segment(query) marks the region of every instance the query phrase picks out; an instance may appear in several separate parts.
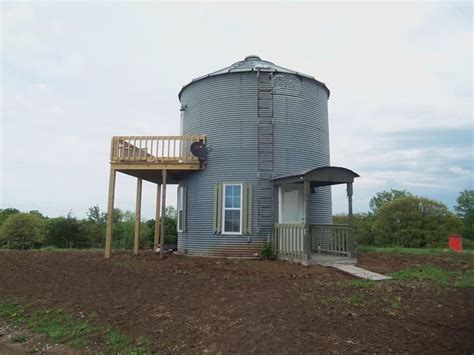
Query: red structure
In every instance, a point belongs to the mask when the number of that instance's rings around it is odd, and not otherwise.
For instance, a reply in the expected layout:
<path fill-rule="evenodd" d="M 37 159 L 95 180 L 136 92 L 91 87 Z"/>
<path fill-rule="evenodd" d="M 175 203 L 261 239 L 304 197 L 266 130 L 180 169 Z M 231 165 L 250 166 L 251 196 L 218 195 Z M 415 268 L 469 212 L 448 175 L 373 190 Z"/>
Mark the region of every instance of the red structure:
<path fill-rule="evenodd" d="M 462 237 L 458 235 L 453 235 L 449 236 L 449 242 L 448 240 L 449 249 L 450 249 L 456 252 L 462 252 Z"/>

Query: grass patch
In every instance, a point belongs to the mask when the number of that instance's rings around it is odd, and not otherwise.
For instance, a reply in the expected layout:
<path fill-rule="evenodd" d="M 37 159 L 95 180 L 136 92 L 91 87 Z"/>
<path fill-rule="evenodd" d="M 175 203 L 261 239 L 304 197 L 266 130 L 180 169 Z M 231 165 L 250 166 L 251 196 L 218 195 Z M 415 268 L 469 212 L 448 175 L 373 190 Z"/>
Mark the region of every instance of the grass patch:
<path fill-rule="evenodd" d="M 468 270 L 464 272 L 457 270 L 448 270 L 433 266 L 427 265 L 421 265 L 423 266 L 412 267 L 390 274 L 394 279 L 399 280 L 422 281 L 426 281 L 431 282 L 440 287 L 449 287 L 472 288 L 474 287 L 474 274 L 473 270 Z"/>
<path fill-rule="evenodd" d="M 380 286 L 380 282 L 376 281 L 361 279 L 357 279 L 353 280 L 350 280 L 346 283 L 353 287 L 360 288 L 377 288 Z"/>
<path fill-rule="evenodd" d="M 106 343 L 108 351 L 112 353 L 134 354 L 139 355 L 144 354 L 148 354 L 148 352 L 145 345 L 136 345 L 133 340 L 133 339 L 114 329 L 109 329 L 107 332 Z"/>
<path fill-rule="evenodd" d="M 132 338 L 127 336 L 118 330 L 110 327 L 105 327 L 96 323 L 94 313 L 84 318 L 78 318 L 61 310 L 41 310 L 37 311 L 29 310 L 24 306 L 13 302 L 4 297 L 0 296 L 0 319 L 8 323 L 13 324 L 19 328 L 45 335 L 50 342 L 57 344 L 64 344 L 74 348 L 82 349 L 87 348 L 90 344 L 95 343 L 104 346 L 106 353 L 121 354 L 148 354 L 146 342 L 137 345 Z"/>
<path fill-rule="evenodd" d="M 393 247 L 381 247 L 367 246 L 361 245 L 357 247 L 357 252 L 376 253 L 388 253 L 399 254 L 422 255 L 457 255 L 459 254 L 447 248 L 415 248 Z M 463 254 L 474 254 L 474 249 L 464 249 Z"/>
<path fill-rule="evenodd" d="M 461 278 L 456 280 L 454 284 L 455 287 L 464 288 L 474 288 L 474 270 L 468 270 L 463 273 Z"/>
<path fill-rule="evenodd" d="M 363 295 L 358 293 L 355 293 L 345 298 L 342 298 L 341 301 L 343 303 L 351 305 L 360 305 L 364 303 L 364 297 Z"/>
<path fill-rule="evenodd" d="M 26 323 L 26 327 L 30 330 L 37 333 L 44 334 L 53 342 L 56 343 L 66 344 L 72 347 L 83 348 L 89 345 L 89 340 L 97 328 L 91 323 L 91 319 L 76 319 L 70 315 L 62 311 L 54 310 L 45 310 L 33 313 Z"/>

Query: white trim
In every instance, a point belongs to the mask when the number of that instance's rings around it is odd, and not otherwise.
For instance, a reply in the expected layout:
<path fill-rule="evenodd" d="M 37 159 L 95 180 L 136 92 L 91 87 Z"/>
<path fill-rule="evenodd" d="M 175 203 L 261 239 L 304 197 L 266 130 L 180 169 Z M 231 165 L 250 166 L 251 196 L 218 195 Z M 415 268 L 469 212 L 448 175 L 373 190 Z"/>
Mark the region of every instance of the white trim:
<path fill-rule="evenodd" d="M 180 229 L 180 222 L 182 222 L 180 216 L 180 207 L 184 216 L 184 205 L 183 207 L 184 201 L 184 188 L 183 186 L 179 186 L 177 190 L 177 231 L 181 233 L 181 232 L 183 232 L 182 224 Z"/>
<path fill-rule="evenodd" d="M 223 183 L 222 186 L 223 186 L 222 190 L 222 230 L 221 234 L 226 235 L 242 235 L 243 211 L 243 184 L 241 183 Z M 234 231 L 228 232 L 225 231 L 225 213 L 226 209 L 225 204 L 225 199 L 226 193 L 225 195 L 226 186 L 240 186 L 240 208 L 227 208 L 227 210 L 239 210 L 240 212 L 240 216 L 239 231 L 237 232 Z"/>
<path fill-rule="evenodd" d="M 282 187 L 280 184 L 278 187 L 278 223 L 281 224 L 282 222 L 283 210 L 283 194 Z"/>

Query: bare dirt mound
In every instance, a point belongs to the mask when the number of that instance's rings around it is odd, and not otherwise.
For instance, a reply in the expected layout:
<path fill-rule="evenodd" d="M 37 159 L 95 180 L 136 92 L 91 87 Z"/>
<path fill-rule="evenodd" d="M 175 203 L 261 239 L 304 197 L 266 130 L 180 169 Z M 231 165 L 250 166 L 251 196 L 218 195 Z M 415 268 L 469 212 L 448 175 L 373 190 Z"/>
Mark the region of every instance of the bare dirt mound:
<path fill-rule="evenodd" d="M 474 290 L 470 288 L 441 288 L 428 284 L 390 282 L 374 287 L 356 287 L 350 284 L 351 277 L 333 269 L 320 267 L 305 267 L 282 262 L 197 258 L 170 256 L 163 260 L 149 252 L 134 258 L 131 254 L 117 253 L 109 260 L 104 260 L 102 254 L 87 252 L 0 252 L 0 294 L 37 307 L 62 308 L 74 314 L 95 312 L 101 322 L 108 323 L 137 338 L 143 336 L 149 339 L 150 350 L 167 353 L 223 352 L 228 353 L 255 353 L 374 352 L 394 352 L 471 353 L 474 349 Z M 398 271 L 400 265 L 409 266 L 411 262 L 404 257 L 371 254 L 361 257 L 361 266 L 377 272 Z M 456 263 L 448 262 L 452 269 L 460 266 Z M 417 257 L 416 263 L 424 262 Z"/>

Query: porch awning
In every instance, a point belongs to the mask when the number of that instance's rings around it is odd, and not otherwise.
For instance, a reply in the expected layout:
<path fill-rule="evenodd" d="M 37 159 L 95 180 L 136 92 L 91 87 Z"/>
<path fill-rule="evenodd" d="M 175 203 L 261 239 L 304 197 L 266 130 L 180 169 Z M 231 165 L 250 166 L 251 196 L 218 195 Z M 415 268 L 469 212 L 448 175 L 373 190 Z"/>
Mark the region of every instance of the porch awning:
<path fill-rule="evenodd" d="M 276 185 L 291 183 L 302 183 L 305 181 L 311 181 L 311 188 L 316 187 L 334 185 L 339 184 L 352 183 L 356 177 L 360 176 L 348 168 L 327 166 L 307 170 L 297 173 L 283 176 L 279 176 L 272 179 L 273 183 Z"/>

